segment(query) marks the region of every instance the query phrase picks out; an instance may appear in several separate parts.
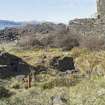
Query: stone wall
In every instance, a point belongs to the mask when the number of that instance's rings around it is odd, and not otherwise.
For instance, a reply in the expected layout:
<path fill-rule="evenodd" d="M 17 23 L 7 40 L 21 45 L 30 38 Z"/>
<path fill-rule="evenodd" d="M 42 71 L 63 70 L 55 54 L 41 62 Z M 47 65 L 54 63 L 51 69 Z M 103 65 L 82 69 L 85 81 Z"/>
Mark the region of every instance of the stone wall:
<path fill-rule="evenodd" d="M 99 18 L 104 17 L 105 17 L 105 0 L 97 0 L 97 10 L 98 16 Z"/>
<path fill-rule="evenodd" d="M 105 36 L 105 0 L 97 0 L 97 16 L 99 17 L 95 18 L 89 18 L 79 19 L 75 19 L 69 22 L 69 30 L 79 34 L 80 35 L 86 36 L 89 35 L 101 36 L 99 37 Z"/>
<path fill-rule="evenodd" d="M 96 21 L 96 19 L 92 18 L 85 18 L 83 19 L 76 19 L 69 22 L 69 30 L 71 31 L 78 32 L 82 32 L 82 33 L 91 31 L 93 29 L 94 25 L 94 24 Z"/>

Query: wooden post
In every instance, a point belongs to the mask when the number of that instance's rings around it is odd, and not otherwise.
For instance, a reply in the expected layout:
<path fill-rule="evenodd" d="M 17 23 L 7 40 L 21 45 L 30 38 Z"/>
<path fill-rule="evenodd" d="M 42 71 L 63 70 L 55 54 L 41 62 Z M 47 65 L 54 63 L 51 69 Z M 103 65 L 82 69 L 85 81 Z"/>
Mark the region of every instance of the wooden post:
<path fill-rule="evenodd" d="M 31 88 L 31 84 L 32 80 L 30 73 L 28 76 L 28 88 Z"/>

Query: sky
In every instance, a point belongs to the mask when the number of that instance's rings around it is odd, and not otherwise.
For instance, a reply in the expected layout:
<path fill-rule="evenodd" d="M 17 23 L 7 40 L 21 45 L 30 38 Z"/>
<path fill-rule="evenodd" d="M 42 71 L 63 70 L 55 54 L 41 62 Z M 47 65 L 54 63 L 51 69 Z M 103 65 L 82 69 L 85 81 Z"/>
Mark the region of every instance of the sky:
<path fill-rule="evenodd" d="M 66 23 L 70 20 L 76 18 L 82 18 L 86 17 L 86 18 L 94 16 L 94 15 L 96 12 L 96 0 L 0 0 L 0 20 L 6 20 L 23 21 L 44 21 L 61 22 Z"/>

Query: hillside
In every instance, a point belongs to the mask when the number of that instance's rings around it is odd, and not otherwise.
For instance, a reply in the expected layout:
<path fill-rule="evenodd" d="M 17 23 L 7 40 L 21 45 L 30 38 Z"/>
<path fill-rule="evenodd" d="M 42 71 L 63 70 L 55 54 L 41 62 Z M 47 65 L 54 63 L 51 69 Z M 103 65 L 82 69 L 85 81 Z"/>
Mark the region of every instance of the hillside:
<path fill-rule="evenodd" d="M 105 17 L 104 11 L 105 4 L 105 0 L 97 0 L 97 17 L 91 18 L 76 19 L 72 20 L 67 24 L 60 23 L 58 24 L 51 22 L 40 22 L 42 23 L 32 22 L 24 23 L 24 24 L 7 21 L 0 21 L 3 26 L 9 27 L 0 30 L 0 105 L 105 105 Z"/>
<path fill-rule="evenodd" d="M 10 47 L 9 45 L 6 45 L 5 48 L 4 58 L 7 58 L 5 59 L 1 59 L 0 62 L 1 66 L 0 73 L 0 90 L 1 88 L 0 95 L 0 105 L 6 105 L 7 102 L 8 104 L 9 105 L 34 105 L 32 104 L 39 105 L 53 105 L 51 104 L 57 105 L 55 104 L 62 105 L 85 105 L 90 104 L 88 105 L 93 105 L 93 103 L 96 105 L 102 105 L 104 104 L 105 90 L 104 82 L 105 68 L 104 63 L 105 55 L 105 51 L 90 51 L 86 49 L 75 48 L 70 51 L 62 51 L 59 49 L 49 49 L 46 53 L 46 51 L 42 49 L 24 50 L 19 50 L 14 47 Z M 31 69 L 32 76 L 31 87 L 26 87 L 29 85 L 23 80 L 28 80 L 28 75 L 30 71 Z M 72 69 L 68 70 L 69 69 L 64 69 L 65 67 L 68 68 L 68 66 L 65 63 L 68 63 L 73 66 L 71 58 L 73 58 L 73 61 L 75 69 L 76 70 Z M 52 62 L 55 58 L 59 61 L 61 61 L 66 62 L 62 63 L 66 66 L 61 66 L 59 62 L 57 67 L 56 64 L 55 66 L 56 62 Z M 15 62 L 15 66 L 10 66 L 13 62 Z M 71 61 L 70 62 L 65 59 L 66 58 Z M 63 72 L 62 71 L 61 67 L 63 67 Z M 17 60 L 20 63 L 16 63 Z M 5 71 L 7 72 L 3 72 L 2 69 Z M 3 52 L 2 54 L 1 58 L 2 56 L 3 58 Z M 7 65 L 5 66 L 2 65 Z"/>
<path fill-rule="evenodd" d="M 0 20 L 0 29 L 3 29 L 7 27 L 17 27 L 22 25 L 22 23 L 21 22 L 17 22 L 5 20 Z"/>
<path fill-rule="evenodd" d="M 25 26 L 28 24 L 30 24 L 35 25 L 41 23 L 36 21 L 22 22 L 18 22 L 7 20 L 0 20 L 0 30 L 7 28 L 17 28 Z"/>

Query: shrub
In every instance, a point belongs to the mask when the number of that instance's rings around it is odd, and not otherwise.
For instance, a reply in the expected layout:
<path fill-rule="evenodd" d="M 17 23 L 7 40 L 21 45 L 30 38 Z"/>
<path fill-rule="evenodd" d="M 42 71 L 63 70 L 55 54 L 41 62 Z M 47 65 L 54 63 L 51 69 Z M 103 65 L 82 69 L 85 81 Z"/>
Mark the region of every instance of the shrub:
<path fill-rule="evenodd" d="M 55 47 L 62 48 L 64 50 L 70 50 L 75 47 L 79 46 L 79 40 L 78 36 L 71 33 L 62 33 L 64 34 L 60 34 L 55 37 L 54 43 Z"/>
<path fill-rule="evenodd" d="M 81 45 L 81 47 L 83 47 L 87 48 L 91 50 L 96 50 L 105 49 L 105 38 L 100 36 L 100 37 L 93 35 L 87 35 L 87 36 L 80 38 L 82 39 L 80 43 Z"/>
<path fill-rule="evenodd" d="M 21 47 L 26 48 L 32 48 L 33 47 L 38 48 L 42 46 L 41 42 L 35 38 L 35 37 L 31 35 L 32 36 L 27 36 L 27 35 L 23 37 L 21 37 L 21 38 L 17 44 Z"/>
<path fill-rule="evenodd" d="M 40 40 L 40 41 L 44 48 L 47 47 L 54 47 L 54 39 L 56 34 L 52 33 L 54 34 L 51 33 L 50 34 L 46 34 L 48 35 L 46 36 Z"/>
<path fill-rule="evenodd" d="M 18 89 L 20 88 L 20 84 L 17 82 L 15 82 L 11 84 L 11 88 Z"/>
<path fill-rule="evenodd" d="M 7 98 L 11 96 L 11 94 L 9 90 L 1 86 L 0 87 L 0 99 L 3 98 Z"/>

